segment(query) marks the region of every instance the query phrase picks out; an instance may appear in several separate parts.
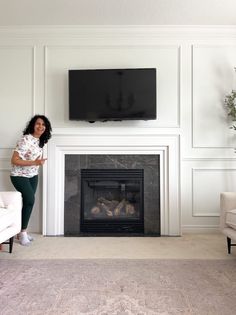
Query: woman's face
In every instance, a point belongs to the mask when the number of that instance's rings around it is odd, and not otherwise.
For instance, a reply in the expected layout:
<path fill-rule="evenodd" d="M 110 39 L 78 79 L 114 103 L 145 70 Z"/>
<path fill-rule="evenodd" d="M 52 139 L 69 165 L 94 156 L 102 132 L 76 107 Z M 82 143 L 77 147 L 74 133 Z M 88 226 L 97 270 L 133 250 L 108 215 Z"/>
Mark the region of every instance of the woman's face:
<path fill-rule="evenodd" d="M 37 138 L 38 138 L 45 132 L 46 128 L 44 121 L 40 118 L 38 118 L 35 123 L 34 127 L 34 131 L 33 136 Z"/>

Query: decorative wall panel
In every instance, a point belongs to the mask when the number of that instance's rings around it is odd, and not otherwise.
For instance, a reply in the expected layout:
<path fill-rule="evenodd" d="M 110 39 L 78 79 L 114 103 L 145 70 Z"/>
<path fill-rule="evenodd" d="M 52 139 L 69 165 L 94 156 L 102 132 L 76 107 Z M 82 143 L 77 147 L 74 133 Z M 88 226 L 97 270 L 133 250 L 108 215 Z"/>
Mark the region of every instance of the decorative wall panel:
<path fill-rule="evenodd" d="M 0 122 L 0 133 L 1 137 L 0 148 L 7 148 L 14 147 L 17 139 L 21 133 L 22 129 L 25 127 L 26 119 L 29 119 L 34 112 L 34 51 L 33 47 L 25 46 L 0 46 L 0 84 L 1 88 L 0 97 L 0 105 L 1 109 Z"/>
<path fill-rule="evenodd" d="M 198 216 L 202 217 L 207 216 L 209 217 L 214 216 L 219 216 L 220 212 L 220 206 L 219 197 L 221 192 L 226 191 L 234 191 L 236 187 L 236 169 L 212 169 L 196 168 L 192 170 L 192 210 L 193 216 Z M 234 174 L 234 176 L 231 175 Z"/>
<path fill-rule="evenodd" d="M 74 69 L 133 68 L 143 68 L 148 67 L 157 69 L 157 120 L 145 122 L 141 121 L 129 121 L 118 122 L 119 126 L 130 127 L 150 127 L 154 126 L 161 127 L 179 127 L 179 50 L 178 46 L 152 46 L 80 46 L 72 47 L 66 46 L 58 47 L 49 46 L 46 50 L 46 112 L 52 119 L 54 126 L 59 127 L 72 127 L 74 126 L 87 127 L 89 123 L 83 122 L 70 122 L 68 119 L 68 69 Z M 95 127 L 108 127 L 117 126 L 117 123 L 113 122 L 100 123 L 98 122 Z"/>
<path fill-rule="evenodd" d="M 193 96 L 192 110 L 193 146 L 195 148 L 227 148 L 235 145 L 235 133 L 229 129 L 231 122 L 227 119 L 227 115 L 224 106 L 224 101 L 225 95 L 229 93 L 233 88 L 236 89 L 236 75 L 234 68 L 236 65 L 236 46 L 224 45 L 213 46 L 203 45 L 198 46 L 193 46 L 193 82 L 192 80 L 193 88 L 192 92 Z"/>

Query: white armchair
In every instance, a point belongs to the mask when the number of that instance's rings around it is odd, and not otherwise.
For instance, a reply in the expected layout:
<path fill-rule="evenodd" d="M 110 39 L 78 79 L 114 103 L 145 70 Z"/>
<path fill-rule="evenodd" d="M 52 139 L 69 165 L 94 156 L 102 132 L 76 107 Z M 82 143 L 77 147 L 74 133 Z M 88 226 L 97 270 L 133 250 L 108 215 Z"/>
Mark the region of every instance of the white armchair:
<path fill-rule="evenodd" d="M 21 193 L 19 192 L 14 191 L 10 191 L 8 192 L 0 192 L 0 244 L 9 244 L 9 252 L 11 253 L 12 252 L 13 244 L 13 240 L 15 235 L 20 232 L 21 228 L 21 220 L 22 200 Z"/>
<path fill-rule="evenodd" d="M 232 241 L 236 242 L 236 192 L 222 192 L 220 196 L 220 206 L 221 210 L 220 221 L 220 228 L 223 234 L 225 234 L 227 238 L 228 253 L 230 254 L 231 252 L 231 248 L 232 246 L 236 246 L 236 243 L 233 244 Z"/>

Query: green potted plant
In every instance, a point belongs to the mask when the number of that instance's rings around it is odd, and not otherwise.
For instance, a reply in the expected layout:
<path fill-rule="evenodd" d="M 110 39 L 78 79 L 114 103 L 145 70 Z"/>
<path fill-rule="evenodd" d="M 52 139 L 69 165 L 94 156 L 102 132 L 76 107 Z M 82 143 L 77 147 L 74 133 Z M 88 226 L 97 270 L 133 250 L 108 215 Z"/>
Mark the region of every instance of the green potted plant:
<path fill-rule="evenodd" d="M 236 120 L 236 90 L 232 90 L 231 93 L 227 94 L 225 97 L 224 103 L 227 111 L 228 116 L 230 117 L 233 122 L 235 122 Z M 236 125 L 234 124 L 229 128 L 236 130 Z M 235 73 L 236 71 L 236 67 L 234 67 Z"/>

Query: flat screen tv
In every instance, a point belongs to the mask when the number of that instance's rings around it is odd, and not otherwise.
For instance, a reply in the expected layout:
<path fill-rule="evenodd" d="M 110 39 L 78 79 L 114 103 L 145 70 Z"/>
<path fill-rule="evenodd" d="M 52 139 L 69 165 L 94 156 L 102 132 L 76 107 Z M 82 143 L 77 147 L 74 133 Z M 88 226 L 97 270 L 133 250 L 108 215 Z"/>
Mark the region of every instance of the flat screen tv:
<path fill-rule="evenodd" d="M 79 120 L 93 122 L 97 121 L 143 120 L 151 120 L 156 119 L 156 69 L 152 68 L 137 68 L 133 69 L 104 69 L 90 70 L 69 70 L 69 120 Z"/>

